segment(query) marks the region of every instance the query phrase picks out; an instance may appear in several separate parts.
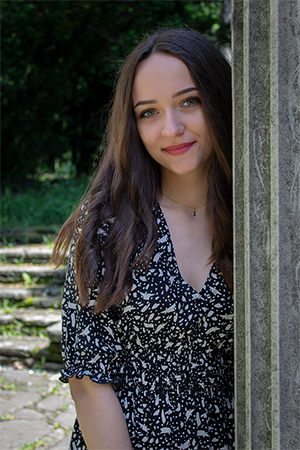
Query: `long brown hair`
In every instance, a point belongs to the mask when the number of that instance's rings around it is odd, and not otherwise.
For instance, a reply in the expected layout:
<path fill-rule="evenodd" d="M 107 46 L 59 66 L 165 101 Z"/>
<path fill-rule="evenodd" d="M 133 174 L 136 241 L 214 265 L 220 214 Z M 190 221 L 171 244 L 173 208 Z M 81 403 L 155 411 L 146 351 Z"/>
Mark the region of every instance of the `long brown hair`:
<path fill-rule="evenodd" d="M 127 58 L 122 68 L 115 92 L 114 100 L 107 127 L 107 141 L 106 150 L 92 184 L 85 198 L 63 226 L 56 240 L 53 251 L 53 262 L 61 263 L 74 235 L 76 240 L 74 254 L 76 277 L 80 303 L 85 306 L 89 299 L 89 288 L 95 286 L 99 264 L 104 259 L 105 271 L 100 281 L 95 310 L 97 312 L 119 303 L 130 290 L 132 283 L 132 268 L 139 264 L 147 264 L 155 248 L 157 240 L 157 225 L 153 213 L 156 203 L 156 195 L 160 185 L 159 165 L 150 157 L 139 136 L 133 111 L 132 98 L 133 81 L 138 64 L 154 53 L 167 53 L 179 58 L 186 64 L 199 91 L 207 123 L 210 129 L 213 146 L 213 157 L 208 180 L 209 184 L 207 203 L 213 221 L 214 233 L 211 259 L 222 273 L 229 287 L 232 288 L 232 174 L 231 73 L 230 66 L 217 48 L 198 32 L 182 29 L 173 29 L 156 33 L 148 37 L 139 44 Z M 101 224 L 114 218 L 104 248 L 100 248 L 97 232 Z M 135 258 L 137 247 L 142 243 L 142 252 Z M 80 222 L 80 233 L 77 227 Z"/>

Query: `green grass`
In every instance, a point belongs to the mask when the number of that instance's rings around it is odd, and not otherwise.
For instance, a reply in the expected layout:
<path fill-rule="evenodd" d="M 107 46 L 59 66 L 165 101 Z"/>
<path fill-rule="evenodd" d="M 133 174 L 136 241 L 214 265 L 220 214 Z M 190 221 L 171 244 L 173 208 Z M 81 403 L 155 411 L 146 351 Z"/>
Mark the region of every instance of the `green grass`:
<path fill-rule="evenodd" d="M 1 197 L 1 230 L 6 231 L 14 228 L 51 227 L 57 230 L 68 217 L 75 208 L 85 191 L 88 181 L 87 177 L 70 179 L 34 181 L 29 182 L 26 189 L 17 193 L 13 193 L 8 187 Z"/>
<path fill-rule="evenodd" d="M 25 325 L 20 321 L 16 319 L 12 319 L 14 320 L 10 323 L 5 325 L 0 324 L 0 336 L 12 337 L 17 336 L 37 336 L 41 338 L 43 337 L 47 337 L 47 334 L 45 332 L 45 327 L 39 327 L 27 326 Z"/>
<path fill-rule="evenodd" d="M 3 314 L 13 314 L 18 308 L 18 303 L 14 302 L 4 298 L 5 299 L 0 299 L 0 309 L 3 310 Z"/>
<path fill-rule="evenodd" d="M 32 443 L 26 443 L 19 449 L 17 450 L 35 450 L 42 447 L 45 447 L 49 442 L 46 441 L 41 439 L 37 439 Z"/>
<path fill-rule="evenodd" d="M 10 390 L 14 391 L 18 389 L 19 389 L 14 383 L 10 383 L 6 382 L 5 378 L 3 377 L 1 377 L 0 380 L 0 389 L 3 390 Z M 3 420 L 11 420 L 7 418 Z"/>

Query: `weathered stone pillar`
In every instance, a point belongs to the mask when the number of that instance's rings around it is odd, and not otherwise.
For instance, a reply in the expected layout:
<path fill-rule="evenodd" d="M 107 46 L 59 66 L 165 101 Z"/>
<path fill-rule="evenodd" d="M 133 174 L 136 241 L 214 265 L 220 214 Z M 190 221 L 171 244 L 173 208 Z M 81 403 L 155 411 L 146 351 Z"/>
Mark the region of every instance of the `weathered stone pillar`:
<path fill-rule="evenodd" d="M 236 446 L 238 450 L 250 449 L 257 450 L 300 450 L 300 310 L 300 151 L 300 0 L 233 0 L 232 8 L 234 97 L 234 144 L 235 294 L 235 346 L 236 368 L 235 379 L 236 393 Z"/>

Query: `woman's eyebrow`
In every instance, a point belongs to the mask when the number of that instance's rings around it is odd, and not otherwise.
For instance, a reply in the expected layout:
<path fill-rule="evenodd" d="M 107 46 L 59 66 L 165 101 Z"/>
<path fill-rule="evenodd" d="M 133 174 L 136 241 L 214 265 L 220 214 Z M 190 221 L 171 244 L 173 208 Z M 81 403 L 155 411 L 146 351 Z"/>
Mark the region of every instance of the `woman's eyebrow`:
<path fill-rule="evenodd" d="M 150 104 L 157 103 L 157 100 L 144 100 L 137 102 L 135 106 L 134 105 L 134 110 L 137 106 Z"/>
<path fill-rule="evenodd" d="M 177 97 L 185 94 L 192 91 L 197 91 L 199 90 L 195 87 L 190 87 L 179 91 L 172 95 L 172 98 L 176 98 Z M 153 99 L 149 100 L 144 100 L 140 101 L 135 104 L 134 109 L 138 106 L 143 105 L 158 103 L 157 100 Z"/>
<path fill-rule="evenodd" d="M 192 91 L 198 91 L 198 89 L 194 86 L 195 87 L 190 87 L 177 92 L 178 93 L 176 93 L 171 97 L 174 98 L 180 96 Z"/>

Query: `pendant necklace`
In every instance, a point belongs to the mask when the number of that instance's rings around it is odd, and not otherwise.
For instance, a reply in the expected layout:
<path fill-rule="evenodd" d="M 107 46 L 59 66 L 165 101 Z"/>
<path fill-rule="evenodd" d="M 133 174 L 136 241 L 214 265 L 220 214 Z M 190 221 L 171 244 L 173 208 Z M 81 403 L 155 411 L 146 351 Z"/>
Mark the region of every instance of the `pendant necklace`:
<path fill-rule="evenodd" d="M 201 205 L 192 207 L 190 206 L 185 205 L 176 201 L 169 197 L 162 191 L 160 192 L 167 198 L 173 202 L 179 205 L 187 208 L 191 210 L 191 214 L 192 216 L 196 216 L 196 210 L 201 208 L 207 205 L 207 203 L 205 203 Z"/>

